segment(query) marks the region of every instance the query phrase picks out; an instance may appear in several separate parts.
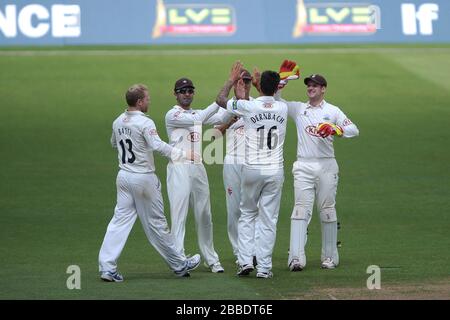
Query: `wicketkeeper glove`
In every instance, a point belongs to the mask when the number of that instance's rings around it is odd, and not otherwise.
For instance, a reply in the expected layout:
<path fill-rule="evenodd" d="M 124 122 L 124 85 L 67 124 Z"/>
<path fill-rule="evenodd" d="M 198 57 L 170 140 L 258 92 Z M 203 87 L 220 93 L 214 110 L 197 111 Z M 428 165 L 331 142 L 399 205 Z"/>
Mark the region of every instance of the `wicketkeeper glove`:
<path fill-rule="evenodd" d="M 323 123 L 319 123 L 317 126 L 317 133 L 323 138 L 325 138 L 331 135 L 335 135 L 341 137 L 343 134 L 343 129 L 339 126 L 331 123 L 325 122 Z"/>
<path fill-rule="evenodd" d="M 284 60 L 279 70 L 280 80 L 285 80 L 283 81 L 291 80 L 295 80 L 299 79 L 300 75 L 300 69 L 298 65 L 297 65 L 295 61 L 288 60 Z"/>
<path fill-rule="evenodd" d="M 278 90 L 279 90 L 283 89 L 288 82 L 287 80 L 280 80 L 279 84 L 278 85 Z"/>

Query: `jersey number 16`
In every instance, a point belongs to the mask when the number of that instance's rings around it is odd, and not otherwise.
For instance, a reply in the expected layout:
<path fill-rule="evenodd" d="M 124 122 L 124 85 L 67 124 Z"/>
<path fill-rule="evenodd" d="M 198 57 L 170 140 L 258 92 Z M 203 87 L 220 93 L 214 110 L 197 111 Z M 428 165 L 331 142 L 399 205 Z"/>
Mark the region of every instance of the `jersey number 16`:
<path fill-rule="evenodd" d="M 267 147 L 270 151 L 271 150 L 277 146 L 278 142 L 278 136 L 276 133 L 276 131 L 272 133 L 273 130 L 277 130 L 277 126 L 273 126 L 268 130 L 267 137 Z M 260 132 L 258 147 L 260 149 L 264 149 L 264 140 L 265 126 L 262 126 L 257 128 L 257 132 L 261 131 Z M 272 143 L 272 138 L 274 141 L 273 145 Z"/>

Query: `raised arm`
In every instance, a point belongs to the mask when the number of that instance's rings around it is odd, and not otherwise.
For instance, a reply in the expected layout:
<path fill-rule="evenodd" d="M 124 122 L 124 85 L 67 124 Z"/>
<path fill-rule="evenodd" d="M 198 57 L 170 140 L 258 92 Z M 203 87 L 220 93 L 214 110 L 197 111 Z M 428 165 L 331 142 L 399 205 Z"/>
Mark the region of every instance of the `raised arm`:
<path fill-rule="evenodd" d="M 288 60 L 284 60 L 279 69 L 280 81 L 277 92 L 274 96 L 275 100 L 283 102 L 287 104 L 288 108 L 288 112 L 291 117 L 295 119 L 296 113 L 301 105 L 301 102 L 289 101 L 284 100 L 281 96 L 282 89 L 287 85 L 290 80 L 295 80 L 299 79 L 300 75 L 300 69 L 298 65 L 297 65 L 295 61 Z"/>
<path fill-rule="evenodd" d="M 276 101 L 280 101 L 285 103 L 288 107 L 288 113 L 290 117 L 295 119 L 296 115 L 296 112 L 299 110 L 302 103 L 303 102 L 292 101 L 288 101 L 284 100 L 281 96 L 282 89 L 279 89 L 274 96 L 274 98 Z M 284 87 L 286 84 L 282 86 Z"/>
<path fill-rule="evenodd" d="M 257 67 L 254 67 L 253 72 L 252 83 L 253 85 L 256 89 L 260 95 L 262 95 L 260 85 L 261 73 Z"/>
<path fill-rule="evenodd" d="M 216 99 L 216 102 L 220 107 L 225 108 L 227 103 L 229 93 L 234 84 L 237 82 L 240 77 L 242 70 L 243 67 L 241 62 L 240 61 L 236 61 L 233 65 L 230 74 L 229 78 L 225 84 L 220 91 Z"/>
<path fill-rule="evenodd" d="M 198 110 L 194 113 L 173 110 L 167 113 L 165 121 L 167 126 L 178 127 L 190 127 L 197 123 L 202 123 L 208 119 L 218 111 L 219 107 L 216 103 L 213 103 L 206 108 L 202 110 Z"/>
<path fill-rule="evenodd" d="M 218 112 L 213 115 L 204 122 L 204 124 L 209 125 L 221 125 L 225 123 L 228 123 L 234 116 L 232 113 L 222 108 L 219 108 Z M 218 106 L 216 103 L 215 104 Z"/>
<path fill-rule="evenodd" d="M 221 135 L 225 134 L 226 130 L 240 118 L 238 117 L 233 115 L 231 119 L 228 122 L 224 123 L 221 124 L 215 127 L 218 130 L 223 134 Z"/>

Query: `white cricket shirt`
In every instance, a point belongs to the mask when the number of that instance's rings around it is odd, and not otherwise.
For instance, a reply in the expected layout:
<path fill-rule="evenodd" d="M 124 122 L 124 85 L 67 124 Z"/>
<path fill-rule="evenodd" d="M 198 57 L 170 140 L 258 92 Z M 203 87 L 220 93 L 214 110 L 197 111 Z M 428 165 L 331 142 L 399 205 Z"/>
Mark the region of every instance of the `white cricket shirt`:
<path fill-rule="evenodd" d="M 193 150 L 200 155 L 202 154 L 202 124 L 215 124 L 207 122 L 211 116 L 217 112 L 220 107 L 215 102 L 202 110 L 194 110 L 192 109 L 186 110 L 177 105 L 167 112 L 165 119 L 166 128 L 169 139 L 171 145 L 187 152 Z M 185 160 L 186 163 L 192 163 L 188 160 Z"/>
<path fill-rule="evenodd" d="M 319 106 L 314 107 L 308 103 L 298 102 L 288 102 L 281 98 L 278 94 L 275 98 L 286 103 L 289 111 L 289 116 L 296 122 L 298 139 L 297 150 L 297 158 L 335 158 L 333 144 L 334 136 L 330 136 L 323 138 L 318 134 L 316 128 L 319 123 L 328 122 L 338 125 L 343 129 L 343 138 L 349 138 L 354 137 L 359 135 L 359 131 L 356 125 L 337 107 L 323 100 Z"/>
<path fill-rule="evenodd" d="M 283 168 L 283 148 L 286 130 L 288 109 L 285 102 L 275 101 L 274 97 L 268 96 L 261 96 L 251 101 L 243 100 L 229 100 L 227 103 L 227 109 L 236 115 L 241 116 L 244 122 L 245 146 L 245 154 L 244 165 L 255 169 L 276 168 Z"/>
<path fill-rule="evenodd" d="M 240 116 L 239 119 L 230 126 L 226 131 L 226 155 L 224 160 L 224 164 L 244 164 L 245 146 L 244 121 Z M 222 118 L 223 120 L 219 122 L 221 124 L 229 122 L 234 115 L 226 109 L 220 108 L 216 115 L 213 116 L 215 117 L 217 116 Z M 254 100 L 251 97 L 250 100 Z"/>
<path fill-rule="evenodd" d="M 163 141 L 159 138 L 154 122 L 141 111 L 124 111 L 113 123 L 113 128 L 111 140 L 112 146 L 118 149 L 118 157 L 120 169 L 137 173 L 153 173 L 155 170 L 153 151 L 158 151 L 163 155 L 174 161 L 186 157 L 182 150 L 174 148 Z"/>

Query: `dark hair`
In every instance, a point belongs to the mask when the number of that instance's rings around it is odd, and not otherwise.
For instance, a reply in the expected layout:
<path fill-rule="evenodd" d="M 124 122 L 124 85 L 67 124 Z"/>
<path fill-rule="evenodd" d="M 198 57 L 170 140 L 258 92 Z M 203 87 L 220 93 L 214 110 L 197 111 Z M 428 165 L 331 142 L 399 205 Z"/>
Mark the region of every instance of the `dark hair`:
<path fill-rule="evenodd" d="M 145 85 L 141 84 L 135 84 L 128 89 L 125 96 L 128 106 L 134 107 L 139 99 L 143 99 L 145 96 L 145 92 L 148 92 L 148 88 Z"/>
<path fill-rule="evenodd" d="M 278 73 L 274 71 L 264 71 L 261 75 L 260 85 L 262 93 L 267 96 L 273 96 L 277 90 L 278 89 L 278 85 L 280 81 L 280 77 Z"/>

